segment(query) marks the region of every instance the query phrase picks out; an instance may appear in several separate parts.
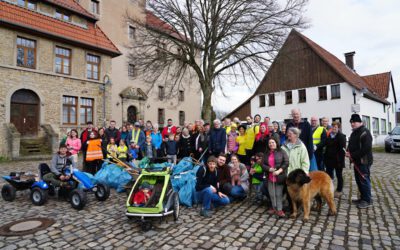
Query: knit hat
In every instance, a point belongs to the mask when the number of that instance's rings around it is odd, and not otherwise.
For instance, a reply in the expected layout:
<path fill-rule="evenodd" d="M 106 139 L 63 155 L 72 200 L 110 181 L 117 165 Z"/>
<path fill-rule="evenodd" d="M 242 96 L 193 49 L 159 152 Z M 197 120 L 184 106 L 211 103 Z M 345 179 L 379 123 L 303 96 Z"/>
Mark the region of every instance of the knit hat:
<path fill-rule="evenodd" d="M 350 121 L 350 123 L 355 122 L 362 122 L 361 118 L 359 114 L 352 114 Z"/>

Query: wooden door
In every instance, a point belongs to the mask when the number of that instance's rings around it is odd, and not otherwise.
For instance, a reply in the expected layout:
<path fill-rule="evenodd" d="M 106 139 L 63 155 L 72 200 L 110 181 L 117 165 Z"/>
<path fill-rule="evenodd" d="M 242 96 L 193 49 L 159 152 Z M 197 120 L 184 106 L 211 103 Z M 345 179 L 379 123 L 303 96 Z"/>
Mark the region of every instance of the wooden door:
<path fill-rule="evenodd" d="M 127 111 L 127 120 L 130 124 L 134 124 L 137 120 L 137 108 L 134 106 L 130 106 Z"/>
<path fill-rule="evenodd" d="M 11 99 L 10 122 L 14 124 L 17 130 L 23 135 L 36 135 L 38 131 L 39 123 L 39 99 L 35 93 L 29 90 L 19 90 L 13 94 Z"/>

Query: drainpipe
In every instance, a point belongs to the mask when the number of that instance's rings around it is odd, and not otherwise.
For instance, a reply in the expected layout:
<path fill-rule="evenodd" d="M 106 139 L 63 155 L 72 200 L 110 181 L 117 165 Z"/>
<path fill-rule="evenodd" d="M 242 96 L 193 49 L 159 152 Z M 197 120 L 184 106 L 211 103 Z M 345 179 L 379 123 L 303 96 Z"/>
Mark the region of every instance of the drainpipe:
<path fill-rule="evenodd" d="M 103 127 L 106 127 L 106 85 L 112 84 L 111 83 L 110 77 L 106 74 L 103 78 L 103 83 L 101 87 L 101 88 L 103 91 Z"/>

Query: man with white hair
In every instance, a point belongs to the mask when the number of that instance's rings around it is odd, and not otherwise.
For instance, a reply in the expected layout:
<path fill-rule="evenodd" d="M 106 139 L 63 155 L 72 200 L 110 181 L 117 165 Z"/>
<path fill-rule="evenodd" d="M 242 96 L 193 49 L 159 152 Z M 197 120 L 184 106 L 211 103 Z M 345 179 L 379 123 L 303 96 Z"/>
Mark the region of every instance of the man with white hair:
<path fill-rule="evenodd" d="M 214 128 L 210 130 L 209 147 L 209 153 L 212 154 L 217 157 L 220 153 L 225 153 L 226 141 L 226 131 L 225 129 L 221 127 L 221 120 L 217 119 L 213 121 Z"/>
<path fill-rule="evenodd" d="M 292 121 L 287 124 L 287 130 L 291 127 L 295 127 L 299 129 L 300 129 L 301 133 L 300 135 L 300 139 L 304 144 L 306 147 L 308 152 L 309 160 L 313 159 L 312 158 L 313 152 L 313 144 L 312 131 L 310 123 L 307 121 L 302 120 L 300 110 L 296 108 L 291 110 L 292 120 Z"/>

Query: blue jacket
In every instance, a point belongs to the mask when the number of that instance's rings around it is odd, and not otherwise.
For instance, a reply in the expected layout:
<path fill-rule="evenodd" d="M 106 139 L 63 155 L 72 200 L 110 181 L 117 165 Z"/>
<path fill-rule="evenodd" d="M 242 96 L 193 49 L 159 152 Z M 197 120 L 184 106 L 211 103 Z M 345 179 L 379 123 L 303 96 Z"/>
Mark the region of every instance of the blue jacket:
<path fill-rule="evenodd" d="M 209 148 L 208 150 L 213 153 L 221 153 L 225 152 L 226 140 L 227 135 L 226 134 L 226 130 L 223 128 L 215 129 L 214 127 L 210 132 Z"/>
<path fill-rule="evenodd" d="M 163 141 L 162 140 L 162 136 L 160 132 L 154 133 L 153 131 L 151 134 L 152 140 L 152 144 L 157 150 L 161 148 L 161 145 Z"/>
<path fill-rule="evenodd" d="M 144 145 L 145 141 L 145 137 L 146 138 L 144 133 L 141 129 L 140 132 L 138 140 L 138 143 L 137 143 L 140 148 L 141 149 Z M 133 138 L 132 134 L 133 132 L 134 131 L 129 131 L 128 137 L 127 139 L 129 143 L 128 146 Z"/>
<path fill-rule="evenodd" d="M 174 140 L 171 141 L 169 140 L 165 142 L 165 150 L 166 155 L 177 155 L 178 151 L 178 145 L 176 141 Z"/>

